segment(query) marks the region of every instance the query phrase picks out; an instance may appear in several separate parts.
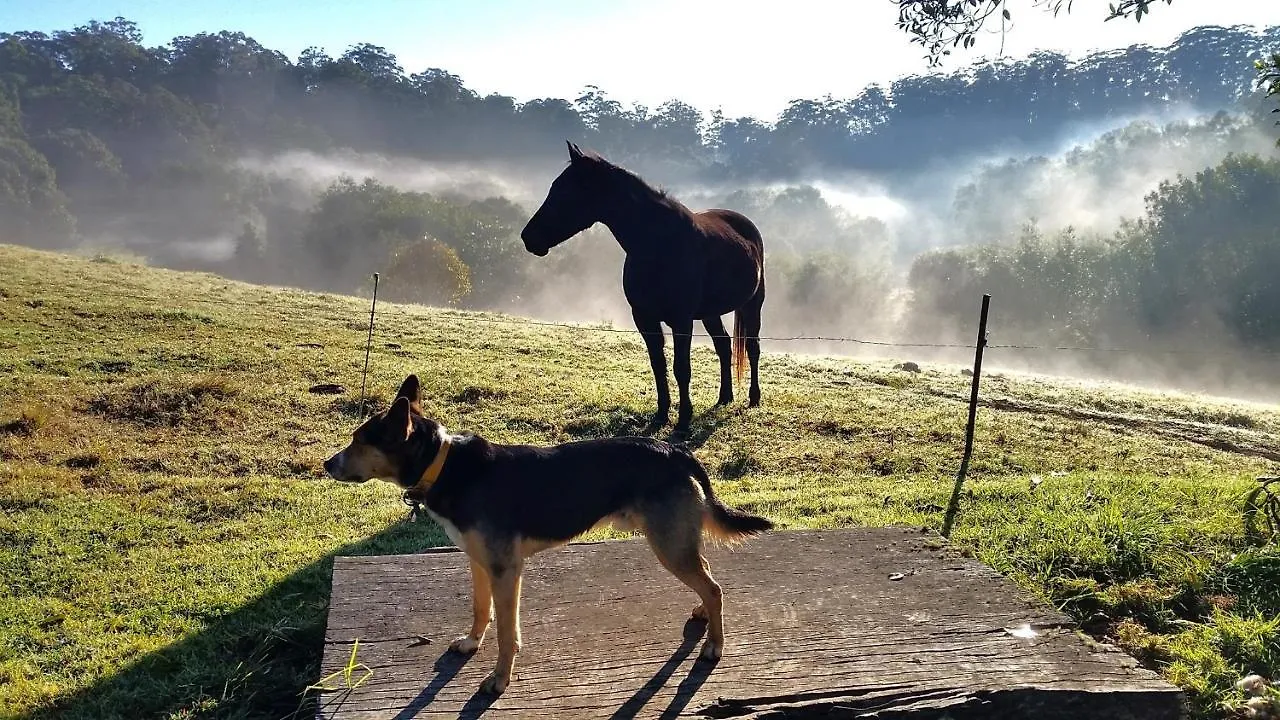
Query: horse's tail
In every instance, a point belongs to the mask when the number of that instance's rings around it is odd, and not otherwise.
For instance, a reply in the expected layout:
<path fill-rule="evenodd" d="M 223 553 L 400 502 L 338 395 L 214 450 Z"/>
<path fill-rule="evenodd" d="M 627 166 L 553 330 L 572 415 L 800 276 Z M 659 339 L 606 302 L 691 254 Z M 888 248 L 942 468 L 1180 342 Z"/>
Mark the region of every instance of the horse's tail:
<path fill-rule="evenodd" d="M 733 350 L 733 360 L 737 383 L 741 384 L 743 380 L 746 360 L 746 340 L 743 330 L 743 310 L 739 309 L 734 314 L 733 342 L 732 346 Z"/>

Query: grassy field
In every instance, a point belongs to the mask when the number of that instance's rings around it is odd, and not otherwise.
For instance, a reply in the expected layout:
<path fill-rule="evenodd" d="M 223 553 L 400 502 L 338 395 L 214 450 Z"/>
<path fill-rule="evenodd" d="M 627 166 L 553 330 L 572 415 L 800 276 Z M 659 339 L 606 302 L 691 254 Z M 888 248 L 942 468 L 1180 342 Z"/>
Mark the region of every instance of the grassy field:
<path fill-rule="evenodd" d="M 364 352 L 367 300 L 235 284 L 210 275 L 165 272 L 106 258 L 74 258 L 0 246 L 0 715 L 4 717 L 282 718 L 305 713 L 318 666 L 332 555 L 405 552 L 447 541 L 431 522 L 407 523 L 397 492 L 383 483 L 344 487 L 322 478 L 318 463 L 342 445 L 353 424 Z M 1084 622 L 1089 632 L 1115 642 L 1187 690 L 1200 717 L 1232 717 L 1243 703 L 1234 683 L 1246 672 L 1274 673 L 1280 665 L 1280 553 L 1245 541 L 1241 499 L 1275 464 L 1280 413 L 1272 407 L 1004 374 L 997 371 L 985 382 L 974 459 L 953 541 Z M 715 410 L 717 368 L 709 348 L 698 347 L 694 357 L 695 447 L 727 502 L 774 518 L 784 528 L 895 524 L 939 527 L 962 448 L 968 381 L 953 367 L 926 367 L 918 374 L 894 370 L 891 363 L 767 353 L 762 363 L 764 406 Z M 652 408 L 651 378 L 641 343 L 632 335 L 487 322 L 496 316 L 387 305 L 380 318 L 370 365 L 371 392 L 384 403 L 408 371 L 424 379 L 425 409 L 450 425 L 503 441 L 550 442 L 636 431 Z M 343 396 L 310 394 L 311 384 L 345 384 Z"/>

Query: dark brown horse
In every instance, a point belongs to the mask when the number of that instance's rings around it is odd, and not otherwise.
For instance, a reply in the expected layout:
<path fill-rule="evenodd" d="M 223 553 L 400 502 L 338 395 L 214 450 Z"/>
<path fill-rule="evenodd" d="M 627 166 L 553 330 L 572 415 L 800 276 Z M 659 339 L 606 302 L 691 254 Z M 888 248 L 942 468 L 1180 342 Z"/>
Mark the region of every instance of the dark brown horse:
<path fill-rule="evenodd" d="M 712 338 L 721 368 L 719 405 L 733 402 L 733 367 L 741 383 L 745 355 L 750 360 L 751 376 L 749 406 L 759 405 L 758 359 L 761 313 L 765 295 L 762 236 L 756 226 L 741 213 L 719 209 L 696 212 L 651 186 L 636 175 L 569 142 L 570 165 L 552 182 L 547 197 L 520 234 L 528 252 L 545 257 L 550 249 L 599 222 L 607 226 L 624 250 L 623 287 L 636 326 L 646 343 L 657 389 L 657 408 L 650 429 L 664 426 L 669 419 L 670 397 L 667 379 L 662 322 L 671 328 L 674 345 L 674 373 L 681 397 L 675 432 L 688 433 L 692 411 L 689 393 L 691 342 L 694 320 L 700 320 Z M 735 312 L 733 346 L 720 316 Z"/>

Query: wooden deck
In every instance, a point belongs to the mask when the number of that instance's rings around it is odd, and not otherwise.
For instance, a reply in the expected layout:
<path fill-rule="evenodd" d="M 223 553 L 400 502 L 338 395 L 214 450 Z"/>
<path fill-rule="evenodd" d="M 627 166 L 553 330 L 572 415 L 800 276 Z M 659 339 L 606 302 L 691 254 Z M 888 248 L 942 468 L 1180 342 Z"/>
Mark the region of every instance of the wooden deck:
<path fill-rule="evenodd" d="M 982 564 L 936 548 L 918 529 L 771 532 L 735 550 L 709 550 L 712 572 L 725 589 L 726 653 L 714 668 L 696 660 L 703 628 L 687 618 L 697 597 L 660 567 L 642 540 L 574 545 L 538 554 L 527 565 L 522 596 L 523 644 L 512 686 L 496 701 L 474 692 L 493 665 L 497 644 L 494 627 L 476 656 L 468 660 L 446 652 L 449 641 L 470 627 L 469 578 L 465 557 L 457 551 L 381 557 L 339 557 L 335 561 L 322 676 L 344 667 L 358 637 L 358 659 L 374 674 L 355 690 L 324 694 L 317 717 L 334 719 L 475 717 L 596 718 L 648 717 L 753 718 L 867 717 L 886 718 L 1014 718 L 1169 719 L 1181 717 L 1182 693 L 1116 649 L 1095 644 L 1074 632 L 1064 616 L 1028 601 L 1013 585 Z"/>

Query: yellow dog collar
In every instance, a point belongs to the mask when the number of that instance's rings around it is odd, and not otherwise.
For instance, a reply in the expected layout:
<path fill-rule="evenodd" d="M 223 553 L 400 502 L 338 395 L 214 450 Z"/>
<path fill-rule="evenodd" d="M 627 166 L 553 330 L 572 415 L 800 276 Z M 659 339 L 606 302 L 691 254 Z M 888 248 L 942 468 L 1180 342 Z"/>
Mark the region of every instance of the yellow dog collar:
<path fill-rule="evenodd" d="M 452 445 L 452 439 L 443 426 L 438 426 L 438 432 L 441 442 L 440 448 L 430 465 L 425 469 L 418 482 L 413 486 L 412 490 L 427 490 L 438 480 Z"/>

